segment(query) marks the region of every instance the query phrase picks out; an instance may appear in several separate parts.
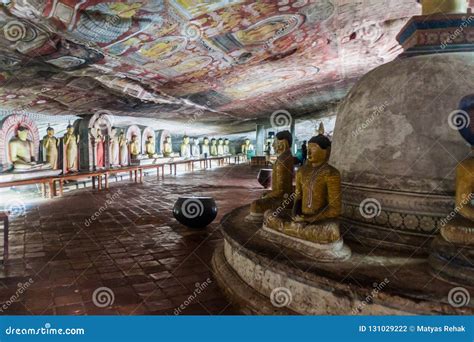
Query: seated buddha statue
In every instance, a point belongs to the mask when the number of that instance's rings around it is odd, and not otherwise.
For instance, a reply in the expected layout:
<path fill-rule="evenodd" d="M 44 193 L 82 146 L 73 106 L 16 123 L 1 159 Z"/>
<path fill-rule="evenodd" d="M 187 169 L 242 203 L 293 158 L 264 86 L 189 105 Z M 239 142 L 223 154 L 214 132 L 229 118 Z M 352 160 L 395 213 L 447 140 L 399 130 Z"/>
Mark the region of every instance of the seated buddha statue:
<path fill-rule="evenodd" d="M 220 138 L 218 139 L 217 148 L 217 155 L 219 156 L 223 156 L 224 154 L 224 142 L 222 138 Z"/>
<path fill-rule="evenodd" d="M 180 146 L 180 154 L 182 158 L 189 159 L 191 156 L 191 152 L 190 139 L 186 134 L 183 138 L 182 144 Z"/>
<path fill-rule="evenodd" d="M 230 142 L 229 139 L 225 138 L 224 141 L 224 155 L 229 155 L 230 153 L 230 145 L 229 147 Z"/>
<path fill-rule="evenodd" d="M 164 157 L 171 157 L 174 155 L 172 147 L 171 137 L 169 136 L 167 136 L 163 144 L 163 153 Z"/>
<path fill-rule="evenodd" d="M 47 130 L 47 134 L 43 137 L 42 144 L 43 149 L 44 159 L 47 163 L 51 165 L 52 169 L 58 169 L 58 154 L 59 140 L 54 135 L 55 131 L 52 127 L 48 126 Z"/>
<path fill-rule="evenodd" d="M 245 155 L 247 155 L 248 150 L 249 151 L 252 151 L 254 148 L 250 141 L 250 139 L 246 139 L 244 143 L 241 147 L 241 153 Z"/>
<path fill-rule="evenodd" d="M 211 139 L 210 154 L 212 156 L 217 156 L 218 154 L 217 143 L 216 139 L 212 138 L 214 139 Z"/>
<path fill-rule="evenodd" d="M 16 136 L 9 141 L 8 145 L 11 162 L 13 166 L 13 171 L 21 172 L 38 170 L 45 169 L 51 169 L 51 165 L 48 163 L 43 163 L 43 164 L 35 162 L 34 151 L 34 146 L 32 141 L 28 139 L 28 130 L 26 127 L 20 126 L 17 131 Z"/>
<path fill-rule="evenodd" d="M 153 136 L 148 136 L 145 143 L 145 152 L 148 158 L 157 158 L 158 156 L 156 153 L 155 146 L 155 142 Z"/>
<path fill-rule="evenodd" d="M 191 151 L 191 155 L 192 153 L 193 158 L 199 158 L 200 156 L 200 151 L 199 140 L 196 138 L 194 138 L 192 142 Z"/>
<path fill-rule="evenodd" d="M 474 246 L 474 118 L 473 109 L 470 114 L 470 126 L 459 131 L 463 137 L 471 146 L 471 152 L 469 156 L 459 163 L 456 169 L 455 203 L 454 216 L 453 218 L 448 217 L 445 221 L 440 230 L 440 234 L 445 241 L 458 245 L 465 245 Z"/>
<path fill-rule="evenodd" d="M 263 197 L 252 202 L 249 216 L 247 216 L 247 220 L 256 221 L 261 221 L 265 212 L 268 210 L 273 210 L 278 207 L 281 206 L 283 201 L 287 200 L 293 191 L 294 158 L 291 152 L 292 137 L 290 131 L 282 131 L 277 134 L 274 143 L 274 147 L 278 155 L 276 162 L 273 166 L 272 177 L 272 190 L 264 195 Z"/>
<path fill-rule="evenodd" d="M 131 140 L 129 144 L 129 148 L 131 160 L 134 160 L 139 159 L 140 153 L 140 147 L 138 142 L 138 138 L 136 135 L 132 135 Z"/>
<path fill-rule="evenodd" d="M 341 196 L 341 179 L 339 171 L 328 163 L 331 147 L 331 141 L 323 134 L 324 130 L 320 129 L 320 134 L 310 139 L 308 146 L 308 162 L 297 171 L 296 178 L 296 185 L 293 209 L 291 214 L 285 211 L 281 211 L 277 213 L 270 210 L 265 213 L 264 226 L 284 234 L 297 238 L 320 244 L 332 243 L 340 240 L 340 235 L 338 218 L 341 214 L 342 207 Z"/>

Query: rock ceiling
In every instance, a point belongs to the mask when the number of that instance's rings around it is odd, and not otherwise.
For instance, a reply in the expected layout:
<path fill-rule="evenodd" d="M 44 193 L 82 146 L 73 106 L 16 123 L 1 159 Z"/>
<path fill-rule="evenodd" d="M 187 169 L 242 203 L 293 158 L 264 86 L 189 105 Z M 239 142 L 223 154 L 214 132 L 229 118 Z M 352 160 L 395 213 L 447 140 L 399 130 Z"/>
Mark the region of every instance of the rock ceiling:
<path fill-rule="evenodd" d="M 401 50 L 394 38 L 408 18 L 422 11 L 416 0 L 283 0 L 261 1 L 222 0 L 109 1 L 87 0 L 13 0 L 1 8 L 0 27 L 0 102 L 3 110 L 34 112 L 57 115 L 65 113 L 79 115 L 107 110 L 119 115 L 154 118 L 199 124 L 217 124 L 234 131 L 267 117 L 276 110 L 287 110 L 294 118 L 312 114 L 343 97 L 354 82 L 368 71 L 395 58 Z"/>

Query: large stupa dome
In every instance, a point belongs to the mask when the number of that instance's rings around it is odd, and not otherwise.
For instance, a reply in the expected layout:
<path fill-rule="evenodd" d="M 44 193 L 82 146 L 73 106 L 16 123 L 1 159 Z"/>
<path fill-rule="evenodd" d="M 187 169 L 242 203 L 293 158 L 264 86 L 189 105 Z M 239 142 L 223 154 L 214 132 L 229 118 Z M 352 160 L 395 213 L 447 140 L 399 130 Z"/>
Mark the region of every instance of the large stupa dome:
<path fill-rule="evenodd" d="M 342 173 L 343 183 L 344 219 L 349 235 L 359 242 L 389 247 L 425 251 L 429 246 L 430 239 L 439 227 L 439 220 L 444 217 L 452 210 L 455 181 L 455 166 L 469 153 L 470 148 L 461 137 L 455 127 L 460 102 L 463 97 L 474 93 L 474 52 L 458 52 L 454 53 L 433 54 L 401 58 L 374 69 L 363 77 L 352 89 L 340 106 L 336 123 L 331 161 Z"/>

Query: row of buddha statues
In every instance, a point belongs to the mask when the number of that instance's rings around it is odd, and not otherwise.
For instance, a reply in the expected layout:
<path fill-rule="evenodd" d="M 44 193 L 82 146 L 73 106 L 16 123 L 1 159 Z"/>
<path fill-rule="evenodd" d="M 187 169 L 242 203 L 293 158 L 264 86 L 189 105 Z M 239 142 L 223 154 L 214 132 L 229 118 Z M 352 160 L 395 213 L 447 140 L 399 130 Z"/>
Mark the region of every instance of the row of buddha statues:
<path fill-rule="evenodd" d="M 76 172 L 79 168 L 78 146 L 79 140 L 79 136 L 74 133 L 74 127 L 68 124 L 66 132 L 62 139 L 59 139 L 54 136 L 54 129 L 50 127 L 47 128 L 47 133 L 43 138 L 41 146 L 43 158 L 43 161 L 35 161 L 34 143 L 28 138 L 29 130 L 27 127 L 23 126 L 18 127 L 16 135 L 8 142 L 8 151 L 13 171 L 19 172 L 52 169 L 56 170 L 59 169 L 59 149 L 63 146 L 64 156 L 64 167 L 67 172 Z"/>
<path fill-rule="evenodd" d="M 214 138 L 210 139 L 207 137 L 203 138 L 201 145 L 198 138 L 191 138 L 185 135 L 182 142 L 180 146 L 180 156 L 185 159 L 202 157 L 206 157 L 223 156 L 230 155 L 230 143 L 229 139 L 225 138 L 226 139 L 221 138 L 217 139 Z M 165 150 L 171 148 L 170 142 L 165 148 Z M 172 149 L 168 151 L 172 154 Z"/>

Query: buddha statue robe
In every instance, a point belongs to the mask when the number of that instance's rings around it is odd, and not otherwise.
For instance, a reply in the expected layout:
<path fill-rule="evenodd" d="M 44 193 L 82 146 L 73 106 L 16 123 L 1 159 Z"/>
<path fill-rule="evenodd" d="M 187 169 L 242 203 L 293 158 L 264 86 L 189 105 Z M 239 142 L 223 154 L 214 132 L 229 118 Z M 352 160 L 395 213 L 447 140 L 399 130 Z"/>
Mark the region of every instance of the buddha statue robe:
<path fill-rule="evenodd" d="M 65 166 L 66 172 L 74 172 L 78 171 L 78 149 L 79 137 L 74 133 L 74 129 L 70 124 L 67 129 L 67 133 L 65 134 L 63 138 L 65 154 Z"/>
<path fill-rule="evenodd" d="M 127 139 L 126 139 L 124 134 L 122 132 L 119 138 L 120 156 L 120 165 L 123 166 L 128 166 L 129 162 L 129 155 L 128 144 Z"/>
<path fill-rule="evenodd" d="M 58 152 L 59 140 L 54 135 L 54 130 L 50 127 L 48 127 L 47 134 L 43 138 L 42 143 L 43 147 L 44 159 L 49 164 L 50 164 L 52 169 L 58 169 Z"/>

